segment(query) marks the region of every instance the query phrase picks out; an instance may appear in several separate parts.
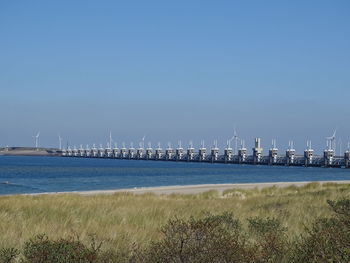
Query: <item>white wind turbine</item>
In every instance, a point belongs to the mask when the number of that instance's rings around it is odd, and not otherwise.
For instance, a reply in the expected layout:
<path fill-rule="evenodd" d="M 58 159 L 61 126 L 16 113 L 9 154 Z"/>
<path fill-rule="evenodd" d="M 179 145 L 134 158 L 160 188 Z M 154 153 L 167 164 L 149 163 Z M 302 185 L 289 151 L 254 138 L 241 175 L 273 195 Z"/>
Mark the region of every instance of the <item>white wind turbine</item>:
<path fill-rule="evenodd" d="M 145 139 L 146 135 L 144 135 L 142 139 L 142 145 L 140 145 L 142 149 L 143 147 L 144 149 L 145 143 Z"/>
<path fill-rule="evenodd" d="M 112 148 L 112 144 L 113 140 L 112 137 L 112 133 L 110 130 L 109 137 L 109 147 Z"/>
<path fill-rule="evenodd" d="M 336 135 L 337 129 L 335 129 L 333 135 L 329 137 L 326 137 L 327 142 L 329 142 L 329 148 L 330 150 L 334 150 L 335 153 L 336 147 Z"/>
<path fill-rule="evenodd" d="M 235 141 L 235 146 L 233 150 L 233 154 L 235 155 L 237 151 L 238 153 L 238 142 L 239 138 L 235 127 L 234 130 L 233 137 L 231 137 L 228 141 L 228 148 L 231 148 L 231 141 L 235 140 L 233 141 Z"/>
<path fill-rule="evenodd" d="M 341 138 L 338 139 L 339 151 L 339 155 L 340 157 L 343 153 L 342 152 L 343 143 Z"/>
<path fill-rule="evenodd" d="M 62 150 L 62 141 L 63 139 L 60 135 L 59 133 L 58 135 L 59 145 L 59 149 Z"/>
<path fill-rule="evenodd" d="M 40 132 L 38 132 L 36 136 L 33 136 L 33 137 L 35 141 L 35 148 L 38 148 L 39 144 L 39 140 Z"/>
<path fill-rule="evenodd" d="M 233 137 L 235 141 L 235 149 L 234 154 L 237 154 L 238 150 L 238 141 L 239 139 L 238 134 L 236 130 L 236 128 L 234 128 L 234 136 Z"/>

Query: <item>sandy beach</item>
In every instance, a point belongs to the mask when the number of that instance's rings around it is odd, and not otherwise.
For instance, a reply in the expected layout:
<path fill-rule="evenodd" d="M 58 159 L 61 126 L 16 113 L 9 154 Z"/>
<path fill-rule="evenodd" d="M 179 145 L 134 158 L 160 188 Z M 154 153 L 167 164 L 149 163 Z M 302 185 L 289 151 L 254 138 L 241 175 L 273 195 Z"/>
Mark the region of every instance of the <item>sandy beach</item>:
<path fill-rule="evenodd" d="M 221 193 L 226 190 L 231 189 L 251 189 L 256 188 L 260 189 L 274 186 L 278 187 L 299 186 L 303 186 L 312 182 L 272 182 L 268 183 L 255 183 L 233 184 L 205 184 L 197 185 L 175 186 L 148 187 L 123 189 L 107 190 L 76 191 L 68 192 L 52 192 L 48 193 L 26 194 L 23 195 L 31 195 L 54 194 L 71 194 L 88 195 L 111 194 L 124 192 L 138 194 L 152 193 L 158 195 L 181 194 L 196 194 L 201 193 L 212 190 L 215 190 Z M 350 184 L 350 180 L 345 181 L 317 181 L 321 184 L 329 183 L 346 184 Z"/>

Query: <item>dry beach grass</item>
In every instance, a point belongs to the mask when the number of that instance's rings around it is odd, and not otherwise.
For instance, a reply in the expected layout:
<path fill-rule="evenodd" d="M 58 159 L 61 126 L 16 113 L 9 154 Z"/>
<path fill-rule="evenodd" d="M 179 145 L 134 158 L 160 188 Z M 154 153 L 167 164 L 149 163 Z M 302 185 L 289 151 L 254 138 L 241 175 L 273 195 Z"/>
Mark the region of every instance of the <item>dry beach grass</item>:
<path fill-rule="evenodd" d="M 130 248 L 132 243 L 147 244 L 151 241 L 159 238 L 159 228 L 166 223 L 168 219 L 175 217 L 186 218 L 192 216 L 197 217 L 208 211 L 212 213 L 220 213 L 224 211 L 230 211 L 239 219 L 243 221 L 248 218 L 257 216 L 278 218 L 288 229 L 289 233 L 294 234 L 302 233 L 304 227 L 311 224 L 316 217 L 327 217 L 332 213 L 326 203 L 328 199 L 336 200 L 344 198 L 350 199 L 350 184 L 321 183 L 311 183 L 303 186 L 273 187 L 246 189 L 231 189 L 220 192 L 215 190 L 194 194 L 179 194 L 157 195 L 150 193 L 136 195 L 124 192 L 107 195 L 80 195 L 76 194 L 5 196 L 0 197 L 0 229 L 1 233 L 0 246 L 21 246 L 23 242 L 40 233 L 45 233 L 51 238 L 56 238 L 79 235 L 82 240 L 87 240 L 90 234 L 95 234 L 99 240 L 104 240 L 104 248 Z"/>

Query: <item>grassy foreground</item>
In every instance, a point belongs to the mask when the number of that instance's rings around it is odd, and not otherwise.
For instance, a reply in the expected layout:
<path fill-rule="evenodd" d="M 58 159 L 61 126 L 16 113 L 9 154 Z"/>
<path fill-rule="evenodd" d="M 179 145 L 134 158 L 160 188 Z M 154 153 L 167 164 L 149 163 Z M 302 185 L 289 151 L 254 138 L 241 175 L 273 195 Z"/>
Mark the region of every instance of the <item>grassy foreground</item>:
<path fill-rule="evenodd" d="M 8 196 L 0 197 L 0 247 L 18 247 L 35 235 L 45 233 L 52 239 L 65 238 L 77 234 L 82 241 L 87 241 L 90 234 L 95 234 L 97 239 L 103 242 L 103 247 L 107 249 L 127 249 L 134 243 L 145 245 L 160 238 L 159 228 L 166 224 L 169 219 L 176 217 L 181 218 L 198 217 L 207 212 L 217 214 L 226 211 L 232 212 L 235 217 L 243 222 L 252 217 L 276 218 L 288 229 L 288 233 L 295 235 L 303 232 L 305 226 L 310 226 L 317 217 L 329 217 L 332 213 L 326 202 L 328 200 L 350 199 L 350 185 L 330 183 L 321 185 L 317 183 L 311 183 L 302 187 L 291 186 L 286 188 L 271 187 L 260 190 L 256 189 L 248 190 L 236 189 L 228 190 L 221 194 L 215 191 L 192 195 L 167 195 L 157 196 L 152 194 L 136 195 L 125 193 L 119 193 L 111 195 L 82 196 L 76 194 L 25 196 Z"/>

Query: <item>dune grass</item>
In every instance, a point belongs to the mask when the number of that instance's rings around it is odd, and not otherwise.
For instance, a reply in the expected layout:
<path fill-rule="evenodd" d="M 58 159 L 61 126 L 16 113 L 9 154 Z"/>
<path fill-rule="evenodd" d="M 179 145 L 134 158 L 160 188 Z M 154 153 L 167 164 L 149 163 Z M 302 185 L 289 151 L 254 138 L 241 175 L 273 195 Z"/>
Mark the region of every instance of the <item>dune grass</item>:
<path fill-rule="evenodd" d="M 311 183 L 302 187 L 289 186 L 285 188 L 271 187 L 260 190 L 256 189 L 245 190 L 241 189 L 235 189 L 227 190 L 222 193 L 211 191 L 200 194 L 190 195 L 171 194 L 158 196 L 153 194 L 136 195 L 128 193 L 119 193 L 111 195 L 103 195 L 83 196 L 75 194 L 24 196 L 6 196 L 0 197 L 0 247 L 21 246 L 27 240 L 35 235 L 45 233 L 52 239 L 77 235 L 82 241 L 87 240 L 90 234 L 95 234 L 98 240 L 104 241 L 104 248 L 123 249 L 131 248 L 133 243 L 142 244 L 147 244 L 152 240 L 156 240 L 160 237 L 159 228 L 165 224 L 169 219 L 176 216 L 180 218 L 198 217 L 207 212 L 218 213 L 229 211 L 243 222 L 249 217 L 273 217 L 279 219 L 287 228 L 291 236 L 303 232 L 305 226 L 309 226 L 316 217 L 328 217 L 332 213 L 326 203 L 327 199 L 336 200 L 344 198 L 350 199 L 350 184 L 339 184 L 331 183 L 325 184 Z"/>

